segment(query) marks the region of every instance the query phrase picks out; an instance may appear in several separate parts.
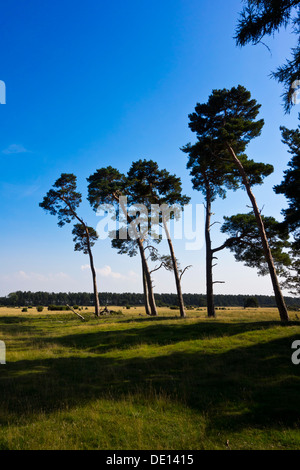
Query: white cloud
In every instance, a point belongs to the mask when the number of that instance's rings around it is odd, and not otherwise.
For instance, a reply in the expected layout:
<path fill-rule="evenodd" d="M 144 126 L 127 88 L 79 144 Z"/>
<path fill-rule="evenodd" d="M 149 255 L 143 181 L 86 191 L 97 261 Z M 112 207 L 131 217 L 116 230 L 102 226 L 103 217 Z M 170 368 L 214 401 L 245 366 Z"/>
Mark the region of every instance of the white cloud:
<path fill-rule="evenodd" d="M 40 272 L 23 269 L 13 272 L 0 274 L 0 279 L 1 295 L 6 295 L 17 290 L 26 291 L 69 292 L 92 292 L 91 272 L 89 264 L 81 266 L 81 273 L 77 273 L 73 272 L 69 274 L 65 272 Z M 141 286 L 141 281 L 140 276 L 133 271 L 126 271 L 124 273 L 114 272 L 110 265 L 105 265 L 97 270 L 97 274 L 99 285 L 99 292 L 104 291 L 139 291 Z"/>
<path fill-rule="evenodd" d="M 118 272 L 114 272 L 110 266 L 106 265 L 102 268 L 98 268 L 96 269 L 96 273 L 101 277 L 116 279 L 123 280 L 133 280 L 137 278 L 138 278 L 138 276 L 134 271 L 130 270 L 127 275 L 124 275 Z M 82 271 L 89 270 L 91 265 L 88 264 L 80 266 Z"/>
<path fill-rule="evenodd" d="M 11 144 L 10 146 L 5 149 L 1 151 L 3 152 L 1 153 L 9 155 L 14 154 L 26 153 L 29 152 L 23 145 L 15 144 Z"/>
<path fill-rule="evenodd" d="M 113 272 L 111 267 L 107 265 L 100 269 L 98 269 L 96 270 L 99 275 L 103 277 L 111 277 L 115 279 L 121 279 L 123 276 L 122 277 L 121 273 L 115 272 Z"/>
<path fill-rule="evenodd" d="M 22 279 L 26 280 L 30 280 L 30 276 L 25 272 L 23 271 L 19 271 L 16 276 L 16 277 L 20 277 Z"/>
<path fill-rule="evenodd" d="M 89 269 L 90 269 L 90 267 L 87 263 L 86 265 L 82 265 L 81 268 L 82 271 Z"/>

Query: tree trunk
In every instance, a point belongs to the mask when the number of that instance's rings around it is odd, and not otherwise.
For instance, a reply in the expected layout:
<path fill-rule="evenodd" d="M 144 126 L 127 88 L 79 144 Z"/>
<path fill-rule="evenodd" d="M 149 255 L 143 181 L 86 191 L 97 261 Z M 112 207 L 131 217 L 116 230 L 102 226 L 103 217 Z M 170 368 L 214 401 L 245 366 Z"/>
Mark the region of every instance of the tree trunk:
<path fill-rule="evenodd" d="M 94 266 L 93 257 L 90 244 L 90 238 L 88 229 L 86 225 L 82 219 L 78 217 L 77 213 L 74 210 L 70 204 L 62 197 L 61 200 L 68 206 L 74 217 L 75 218 L 82 224 L 85 230 L 87 237 L 87 248 L 89 256 L 93 282 L 94 303 L 95 307 L 95 314 L 98 318 L 100 315 L 100 305 L 97 286 L 96 277 L 96 271 Z"/>
<path fill-rule="evenodd" d="M 210 189 L 208 183 L 206 185 L 206 211 L 205 230 L 206 252 L 206 289 L 207 307 L 207 311 L 208 317 L 216 317 L 214 301 L 213 292 L 213 272 L 212 274 L 213 253 L 211 245 L 210 229 L 211 223 L 211 200 Z"/>
<path fill-rule="evenodd" d="M 143 264 L 143 261 L 142 264 L 143 282 L 144 301 L 145 309 L 147 315 L 151 316 L 151 313 L 149 303 L 149 297 L 147 281 L 145 272 Z"/>
<path fill-rule="evenodd" d="M 232 148 L 228 143 L 227 147 L 234 161 L 238 168 L 240 173 L 248 195 L 251 202 L 258 226 L 261 238 L 263 248 L 265 256 L 268 266 L 272 282 L 277 306 L 279 311 L 280 317 L 282 322 L 289 322 L 289 317 L 286 305 L 280 288 L 274 263 L 272 255 L 267 238 L 262 218 L 259 210 L 257 204 L 256 200 L 252 192 L 250 184 L 246 173 L 243 166 Z"/>
<path fill-rule="evenodd" d="M 158 315 L 154 296 L 152 283 L 151 276 L 148 266 L 142 241 L 138 237 L 137 241 L 139 248 L 142 261 L 143 271 L 145 275 L 146 282 L 146 286 L 148 291 L 148 296 L 151 315 L 152 316 L 156 316 Z M 146 309 L 146 304 L 145 307 Z"/>
<path fill-rule="evenodd" d="M 65 305 L 76 315 L 84 321 L 85 321 L 85 318 L 75 311 L 75 309 L 74 309 L 67 304 Z"/>
<path fill-rule="evenodd" d="M 97 287 L 96 272 L 94 265 L 93 257 L 90 245 L 90 242 L 88 229 L 85 225 L 85 229 L 87 236 L 87 245 L 90 262 L 91 272 L 92 272 L 93 286 L 94 302 L 95 310 L 95 314 L 98 318 L 100 315 L 100 305 L 98 291 Z"/>
<path fill-rule="evenodd" d="M 164 217 L 163 216 L 163 221 L 164 229 L 166 233 L 171 256 L 172 260 L 173 268 L 175 279 L 177 292 L 179 308 L 180 308 L 180 316 L 183 318 L 187 317 L 186 316 L 183 298 L 181 287 L 181 282 L 178 270 L 177 260 L 176 259 L 172 242 L 168 229 L 166 222 Z"/>
<path fill-rule="evenodd" d="M 150 306 L 151 316 L 157 316 L 157 310 L 153 290 L 150 271 L 149 270 L 145 254 L 144 249 L 143 243 L 140 237 L 138 235 L 137 241 L 142 261 L 143 272 L 145 275 L 146 280 L 146 284 L 148 292 L 149 306 Z M 134 221 L 128 214 L 127 210 L 123 203 L 117 195 L 114 195 L 115 200 L 118 202 L 129 225 Z M 145 307 L 146 309 L 146 304 Z"/>

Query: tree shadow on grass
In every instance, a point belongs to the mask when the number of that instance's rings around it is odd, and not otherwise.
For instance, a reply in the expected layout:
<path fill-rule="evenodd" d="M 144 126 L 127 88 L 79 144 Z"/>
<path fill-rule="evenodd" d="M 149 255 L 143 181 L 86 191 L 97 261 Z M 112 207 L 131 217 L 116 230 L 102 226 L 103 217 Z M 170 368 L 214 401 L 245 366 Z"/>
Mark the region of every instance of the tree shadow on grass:
<path fill-rule="evenodd" d="M 179 322 L 171 325 L 152 324 L 144 327 L 137 327 L 122 329 L 109 330 L 75 334 L 57 337 L 47 340 L 60 345 L 94 353 L 106 353 L 116 349 L 125 350 L 140 345 L 154 345 L 163 346 L 186 341 L 192 341 L 217 338 L 222 337 L 229 337 L 253 331 L 267 330 L 281 323 L 272 321 L 272 322 L 225 323 L 217 322 L 200 322 L 189 324 Z"/>
<path fill-rule="evenodd" d="M 161 315 L 154 317 L 156 316 L 149 316 L 142 314 L 141 313 L 139 317 L 134 317 L 124 319 L 120 318 L 118 323 L 152 323 L 164 321 L 169 320 L 177 320 L 182 322 L 183 320 L 178 313 L 178 315 Z"/>
<path fill-rule="evenodd" d="M 198 351 L 173 353 L 151 358 L 136 357 L 128 359 L 99 356 L 85 357 L 76 356 L 41 360 L 19 361 L 5 365 L 5 372 L 0 369 L 0 422 L 3 426 L 8 423 L 33 422 L 37 413 L 51 413 L 58 410 L 63 411 L 91 403 L 98 399 L 113 400 L 130 398 L 136 401 L 155 400 L 155 396 L 161 394 L 170 400 L 187 406 L 196 413 L 206 413 L 210 429 L 238 430 L 251 426 L 278 428 L 297 425 L 300 419 L 299 399 L 300 387 L 299 369 L 291 363 L 291 343 L 299 337 L 291 336 L 245 347 L 241 347 L 224 352 L 207 353 Z"/>
<path fill-rule="evenodd" d="M 33 318 L 26 318 L 19 316 L 0 316 L 0 331 L 2 335 L 13 335 L 26 332 L 32 332 L 37 329 L 34 323 L 35 319 Z"/>

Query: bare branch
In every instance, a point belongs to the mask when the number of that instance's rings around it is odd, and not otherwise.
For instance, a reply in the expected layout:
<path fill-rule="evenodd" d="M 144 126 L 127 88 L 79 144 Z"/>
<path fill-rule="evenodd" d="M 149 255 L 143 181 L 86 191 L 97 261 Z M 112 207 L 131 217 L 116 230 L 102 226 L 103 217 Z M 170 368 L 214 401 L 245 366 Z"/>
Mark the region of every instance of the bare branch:
<path fill-rule="evenodd" d="M 152 273 L 157 271 L 163 267 L 164 265 L 163 261 L 159 266 L 150 271 L 150 274 L 152 274 Z"/>
<path fill-rule="evenodd" d="M 185 267 L 183 271 L 182 270 L 180 277 L 180 281 L 182 278 L 182 277 L 187 270 L 193 266 L 191 265 L 189 265 Z"/>
<path fill-rule="evenodd" d="M 66 304 L 69 309 L 76 315 L 82 319 L 84 322 L 85 320 L 85 318 L 83 317 L 78 313 L 71 307 L 67 304 Z"/>
<path fill-rule="evenodd" d="M 220 224 L 221 226 L 222 223 L 218 221 L 217 221 L 213 223 L 208 227 L 210 228 L 216 224 Z"/>

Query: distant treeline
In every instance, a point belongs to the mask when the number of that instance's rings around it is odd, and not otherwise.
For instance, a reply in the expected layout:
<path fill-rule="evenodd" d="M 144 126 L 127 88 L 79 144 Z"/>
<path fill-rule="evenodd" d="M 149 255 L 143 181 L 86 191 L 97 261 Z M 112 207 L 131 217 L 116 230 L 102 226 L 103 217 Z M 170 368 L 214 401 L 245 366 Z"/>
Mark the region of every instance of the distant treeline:
<path fill-rule="evenodd" d="M 0 306 L 14 306 L 18 307 L 25 306 L 39 306 L 60 305 L 71 305 L 86 306 L 93 305 L 93 294 L 84 292 L 72 293 L 27 292 L 17 291 L 5 297 L 0 297 Z M 246 299 L 249 297 L 255 297 L 260 307 L 276 307 L 275 298 L 271 296 L 258 295 L 254 296 L 250 295 L 231 295 L 215 295 L 215 305 L 219 307 L 243 307 Z M 100 298 L 101 305 L 116 306 L 140 306 L 144 305 L 144 299 L 143 294 L 135 293 L 101 293 Z M 187 306 L 200 307 L 206 307 L 206 299 L 205 295 L 199 294 L 183 294 L 184 301 Z M 176 294 L 155 294 L 157 306 L 178 306 L 178 298 Z M 288 306 L 293 307 L 300 307 L 300 298 L 286 297 L 285 299 Z"/>

